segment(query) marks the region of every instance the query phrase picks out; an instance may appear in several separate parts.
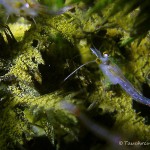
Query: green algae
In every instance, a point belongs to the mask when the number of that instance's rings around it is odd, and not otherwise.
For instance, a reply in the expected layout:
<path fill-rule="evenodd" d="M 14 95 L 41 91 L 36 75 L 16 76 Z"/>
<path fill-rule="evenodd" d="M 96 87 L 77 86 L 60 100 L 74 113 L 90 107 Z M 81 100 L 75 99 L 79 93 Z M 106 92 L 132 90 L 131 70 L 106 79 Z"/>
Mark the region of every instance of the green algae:
<path fill-rule="evenodd" d="M 30 29 L 24 33 L 22 38 L 14 28 L 14 36 L 18 37 L 18 43 L 12 51 L 13 53 L 10 59 L 11 64 L 8 72 L 3 76 L 15 76 L 12 82 L 4 82 L 0 88 L 7 87 L 4 91 L 9 94 L 2 95 L 1 110 L 1 116 L 0 127 L 1 125 L 0 146 L 3 149 L 13 149 L 24 146 L 30 141 L 36 137 L 47 136 L 49 140 L 55 148 L 59 149 L 63 146 L 81 139 L 79 133 L 84 137 L 86 131 L 82 132 L 80 128 L 80 124 L 75 117 L 60 108 L 60 101 L 67 100 L 80 106 L 85 112 L 92 113 L 88 116 L 101 125 L 104 120 L 107 113 L 113 119 L 110 130 L 117 134 L 119 133 L 123 139 L 145 141 L 150 141 L 150 136 L 149 134 L 150 128 L 149 124 L 146 124 L 146 119 L 148 115 L 142 116 L 139 109 L 132 106 L 132 99 L 118 86 L 111 86 L 106 89 L 106 86 L 102 84 L 104 77 L 101 73 L 96 64 L 94 64 L 88 68 L 83 68 L 76 74 L 69 79 L 63 84 L 61 84 L 65 77 L 78 66 L 85 62 L 95 58 L 91 54 L 89 49 L 94 39 L 99 47 L 102 45 L 102 51 L 109 50 L 109 52 L 119 63 L 123 72 L 136 88 L 142 89 L 142 83 L 149 84 L 147 77 L 147 73 L 149 70 L 149 37 L 143 39 L 137 48 L 137 41 L 133 41 L 131 45 L 124 45 L 121 47 L 117 40 L 121 38 L 120 42 L 129 37 L 129 33 L 125 30 L 131 27 L 132 22 L 130 16 L 126 16 L 125 20 L 118 20 L 118 16 L 111 18 L 109 22 L 115 22 L 116 26 L 111 23 L 106 26 L 101 25 L 102 19 L 98 13 L 94 13 L 89 16 L 90 9 L 86 11 L 76 5 L 75 12 L 67 12 L 61 15 L 53 17 L 45 15 L 40 15 L 35 19 L 37 24 L 32 24 Z M 96 120 L 94 116 L 102 116 L 102 120 Z M 96 105 L 88 111 L 88 108 L 97 101 Z M 81 55 L 80 58 L 73 60 L 76 55 Z M 6 68 L 3 63 L 1 68 Z M 92 141 L 90 147 L 94 147 Z M 77 95 L 75 99 L 72 95 Z M 138 114 L 135 110 L 139 111 Z M 84 88 L 83 94 L 81 94 Z M 106 13 L 104 9 L 104 14 Z"/>
<path fill-rule="evenodd" d="M 93 95 L 91 95 L 89 99 L 91 102 L 94 101 L 99 97 L 99 104 L 98 106 L 101 110 L 100 114 L 111 113 L 115 112 L 114 116 L 115 120 L 113 128 L 114 128 L 117 133 L 122 133 L 124 138 L 130 140 L 132 140 L 132 138 L 136 137 L 137 140 L 146 141 L 150 138 L 149 134 L 150 126 L 146 125 L 145 124 L 145 120 L 144 118 L 139 115 L 141 114 L 136 113 L 132 107 L 132 99 L 126 93 L 122 91 L 120 94 L 120 95 L 115 94 L 114 92 L 109 90 L 104 92 L 104 88 L 99 84 L 99 88 L 97 92 L 93 93 Z"/>
<path fill-rule="evenodd" d="M 29 140 L 30 140 L 34 137 L 38 136 L 45 135 L 52 141 L 55 141 L 55 138 L 60 136 L 66 133 L 69 133 L 68 136 L 73 139 L 75 138 L 75 135 L 77 131 L 75 130 L 75 126 L 77 126 L 77 122 L 75 118 L 69 114 L 61 110 L 58 102 L 63 99 L 56 94 L 58 93 L 52 93 L 54 94 L 49 94 L 41 97 L 35 98 L 27 96 L 22 98 L 16 96 L 14 99 L 7 104 L 7 108 L 2 111 L 1 114 L 1 123 L 2 127 L 0 128 L 4 131 L 1 135 L 1 148 L 4 148 L 7 141 L 8 147 L 5 149 L 10 148 L 14 149 L 14 146 L 18 146 L 24 144 L 24 140 Z M 69 127 L 71 124 L 72 128 Z M 24 134 L 25 138 L 25 139 L 23 137 Z M 60 128 L 58 131 L 58 127 Z"/>

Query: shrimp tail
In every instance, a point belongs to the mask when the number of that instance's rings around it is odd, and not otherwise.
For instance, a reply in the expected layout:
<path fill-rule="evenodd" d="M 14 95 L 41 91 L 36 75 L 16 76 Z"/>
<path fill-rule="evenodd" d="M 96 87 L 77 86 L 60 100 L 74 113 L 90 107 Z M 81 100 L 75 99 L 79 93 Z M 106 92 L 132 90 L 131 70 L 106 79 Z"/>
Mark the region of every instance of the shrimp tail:
<path fill-rule="evenodd" d="M 150 107 L 150 99 L 143 96 L 139 91 L 134 88 L 132 84 L 128 81 L 120 80 L 118 84 L 130 95 L 133 99 L 141 103 Z"/>

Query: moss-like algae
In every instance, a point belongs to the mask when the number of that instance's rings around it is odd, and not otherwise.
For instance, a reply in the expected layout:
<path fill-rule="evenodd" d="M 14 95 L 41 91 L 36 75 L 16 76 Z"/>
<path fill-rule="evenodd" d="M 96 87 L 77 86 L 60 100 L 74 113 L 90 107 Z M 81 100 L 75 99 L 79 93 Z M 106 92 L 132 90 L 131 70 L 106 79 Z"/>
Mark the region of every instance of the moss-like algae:
<path fill-rule="evenodd" d="M 9 70 L 4 76 L 12 78 L 12 82 L 3 82 L 1 86 L 5 85 L 4 94 L 2 95 L 1 108 L 1 114 L 0 127 L 1 131 L 0 138 L 0 145 L 1 149 L 13 149 L 25 147 L 28 148 L 28 142 L 36 137 L 47 136 L 55 148 L 65 149 L 69 143 L 76 142 L 77 139 L 81 140 L 86 139 L 86 131 L 82 132 L 77 121 L 74 116 L 61 109 L 59 105 L 60 101 L 66 99 L 80 105 L 83 110 L 98 100 L 98 102 L 94 109 L 90 108 L 91 116 L 97 123 L 102 124 L 103 120 L 105 120 L 105 114 L 109 113 L 114 122 L 111 122 L 111 127 L 107 127 L 116 134 L 118 133 L 126 140 L 150 141 L 150 134 L 149 136 L 150 126 L 146 122 L 147 113 L 144 117 L 134 110 L 140 111 L 140 109 L 132 107 L 132 99 L 118 86 L 110 86 L 108 90 L 104 85 L 100 83 L 104 77 L 98 72 L 102 72 L 95 65 L 88 68 L 84 68 L 70 80 L 69 78 L 63 86 L 60 82 L 73 70 L 72 66 L 77 66 L 86 60 L 93 58 L 92 55 L 89 59 L 89 49 L 92 41 L 99 46 L 102 45 L 104 50 L 108 50 L 112 54 L 114 58 L 118 58 L 118 62 L 122 63 L 122 69 L 130 81 L 134 84 L 136 88 L 141 88 L 142 83 L 150 83 L 146 79 L 147 72 L 149 71 L 149 61 L 148 57 L 149 37 L 144 38 L 138 48 L 135 40 L 131 45 L 120 47 L 120 43 L 117 42 L 118 38 L 125 39 L 127 34 L 125 34 L 124 28 L 125 22 L 120 20 L 117 23 L 117 17 L 110 20 L 115 22 L 117 26 L 109 26 L 112 28 L 108 28 L 105 26 L 101 26 L 101 19 L 100 15 L 96 13 L 91 16 L 88 16 L 89 13 L 76 6 L 75 12 L 70 12 L 54 17 L 50 17 L 46 15 L 42 15 L 37 18 L 36 19 L 37 24 L 32 24 L 30 29 L 26 31 L 23 38 L 17 35 L 18 31 L 13 30 L 14 36 L 21 39 L 12 51 L 12 56 L 9 60 L 11 63 Z M 70 98 L 66 98 L 67 93 L 73 94 L 77 91 L 79 92 L 85 88 L 84 94 L 79 94 L 76 99 L 72 97 Z M 78 54 L 82 55 L 80 59 L 69 61 Z M 102 120 L 95 120 L 95 116 L 103 116 Z M 126 18 L 126 23 L 130 22 L 130 17 Z M 87 52 L 88 56 L 83 54 L 83 50 Z M 91 141 L 90 147 L 93 148 L 93 141 Z M 5 64 L 1 65 L 5 68 Z M 78 135 L 80 131 L 82 135 Z M 126 57 L 126 60 L 121 59 Z M 55 88 L 53 84 L 57 85 Z M 99 144 L 97 147 L 100 148 Z M 118 29 L 118 24 L 120 28 Z"/>

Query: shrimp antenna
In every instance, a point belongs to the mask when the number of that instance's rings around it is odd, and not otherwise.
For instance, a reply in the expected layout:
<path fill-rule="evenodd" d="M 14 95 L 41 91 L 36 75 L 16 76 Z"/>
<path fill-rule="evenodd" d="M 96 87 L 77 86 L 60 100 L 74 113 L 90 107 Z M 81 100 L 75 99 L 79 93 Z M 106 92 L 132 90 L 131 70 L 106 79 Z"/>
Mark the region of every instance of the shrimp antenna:
<path fill-rule="evenodd" d="M 97 49 L 93 43 L 92 44 L 93 48 L 90 48 L 93 54 L 95 54 L 98 58 L 102 58 L 102 56 L 101 52 Z M 101 47 L 102 47 L 102 46 L 101 45 Z M 101 49 L 101 48 L 100 47 L 100 49 Z"/>
<path fill-rule="evenodd" d="M 93 61 L 90 61 L 80 66 L 76 69 L 63 80 L 63 82 L 64 82 L 69 78 L 77 71 L 84 66 L 89 64 L 95 62 L 95 60 L 91 60 Z"/>

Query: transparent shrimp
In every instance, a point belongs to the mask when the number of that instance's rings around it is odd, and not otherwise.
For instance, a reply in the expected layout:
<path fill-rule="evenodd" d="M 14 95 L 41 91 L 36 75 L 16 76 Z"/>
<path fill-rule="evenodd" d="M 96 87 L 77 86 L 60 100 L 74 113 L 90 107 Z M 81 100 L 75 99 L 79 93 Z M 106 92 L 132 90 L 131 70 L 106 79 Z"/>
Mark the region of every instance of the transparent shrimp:
<path fill-rule="evenodd" d="M 31 7 L 30 7 L 29 3 L 28 3 L 24 0 L 0 0 L 0 4 L 4 7 L 8 16 L 13 14 L 19 16 L 31 16 L 33 17 L 37 15 L 37 12 Z"/>
<path fill-rule="evenodd" d="M 139 91 L 135 89 L 131 83 L 126 79 L 119 67 L 110 60 L 107 54 L 106 53 L 103 57 L 102 55 L 100 51 L 99 51 L 95 48 L 90 48 L 93 54 L 94 54 L 100 59 L 101 63 L 100 62 L 99 67 L 102 71 L 105 76 L 109 79 L 112 84 L 119 84 L 132 98 L 138 102 L 142 103 L 142 104 L 150 106 L 150 99 L 143 96 Z"/>
<path fill-rule="evenodd" d="M 121 137 L 117 135 L 112 134 L 112 133 L 103 127 L 99 125 L 98 125 L 91 120 L 90 118 L 80 111 L 80 109 L 73 104 L 71 103 L 66 102 L 68 101 L 61 101 L 60 103 L 60 107 L 63 109 L 68 111 L 74 115 L 80 120 L 81 120 L 85 127 L 87 128 L 99 138 L 101 138 L 99 139 L 103 138 L 108 141 L 114 146 L 116 146 L 117 149 L 119 148 L 117 145 L 119 145 L 118 144 L 121 139 Z"/>
<path fill-rule="evenodd" d="M 8 17 L 13 14 L 13 15 L 27 17 L 27 16 L 34 17 L 38 15 L 39 14 L 46 13 L 44 14 L 54 15 L 58 15 L 63 13 L 75 7 L 72 5 L 64 7 L 55 12 L 55 11 L 50 10 L 47 6 L 43 5 L 42 5 L 35 0 L 29 0 L 31 1 L 27 0 L 0 0 L 0 5 L 2 5 L 6 11 L 6 13 L 8 16 Z"/>

